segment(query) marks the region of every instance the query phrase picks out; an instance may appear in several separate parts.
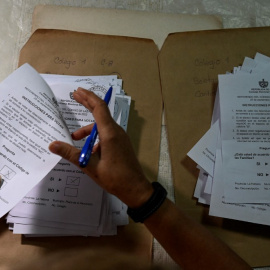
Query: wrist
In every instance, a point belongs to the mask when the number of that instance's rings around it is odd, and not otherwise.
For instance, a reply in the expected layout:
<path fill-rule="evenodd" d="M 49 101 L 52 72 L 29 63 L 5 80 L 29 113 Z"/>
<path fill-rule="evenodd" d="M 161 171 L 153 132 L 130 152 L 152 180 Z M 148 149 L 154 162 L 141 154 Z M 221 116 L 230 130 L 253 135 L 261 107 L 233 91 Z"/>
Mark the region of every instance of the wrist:
<path fill-rule="evenodd" d="M 157 182 L 153 182 L 152 184 L 152 188 L 153 190 L 151 196 L 140 206 L 136 208 L 134 208 L 128 207 L 127 214 L 136 222 L 140 222 L 142 223 L 148 218 L 152 215 L 158 210 L 165 200 L 167 196 L 167 192 L 161 184 Z"/>
<path fill-rule="evenodd" d="M 137 188 L 133 189 L 132 195 L 130 192 L 128 195 L 129 198 L 126 204 L 129 208 L 133 208 L 135 209 L 140 207 L 146 202 L 147 202 L 152 195 L 154 191 L 154 189 L 151 183 L 148 180 L 146 181 L 140 185 L 136 185 L 136 187 Z"/>

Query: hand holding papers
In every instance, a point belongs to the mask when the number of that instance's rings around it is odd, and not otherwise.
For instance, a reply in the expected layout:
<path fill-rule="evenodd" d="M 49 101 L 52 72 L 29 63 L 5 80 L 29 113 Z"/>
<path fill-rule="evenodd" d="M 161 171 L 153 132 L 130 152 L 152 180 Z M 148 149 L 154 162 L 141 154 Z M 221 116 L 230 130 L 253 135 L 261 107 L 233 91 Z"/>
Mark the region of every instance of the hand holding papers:
<path fill-rule="evenodd" d="M 1 84 L 1 100 L 0 107 L 5 112 L 1 117 L 0 142 L 10 151 L 6 153 L 1 150 L 0 162 L 1 166 L 0 174 L 4 181 L 0 188 L 2 216 L 13 207 L 6 219 L 14 233 L 20 233 L 43 236 L 50 235 L 90 235 L 95 236 L 116 234 L 116 226 L 127 224 L 126 206 L 115 197 L 109 194 L 102 189 L 76 166 L 47 150 L 50 142 L 58 140 L 73 144 L 78 148 L 82 148 L 84 140 L 75 141 L 71 139 L 70 133 L 94 121 L 92 114 L 74 99 L 73 94 L 75 89 L 82 87 L 88 89 L 103 98 L 111 85 L 113 89 L 109 110 L 113 116 L 116 96 L 120 100 L 128 98 L 123 96 L 119 80 L 114 76 L 91 77 L 87 76 L 82 77 L 50 75 L 42 75 L 48 84 L 28 65 L 24 65 Z M 120 123 L 122 108 L 118 107 L 118 117 L 116 121 Z M 9 136 L 6 132 L 14 130 L 14 136 Z M 10 161 L 12 156 L 15 163 L 13 167 Z M 14 117 L 9 106 L 14 107 Z M 47 163 L 46 155 L 51 155 Z M 21 150 L 23 157 L 18 156 Z M 129 110 L 126 105 L 124 111 Z M 23 143 L 27 144 L 27 147 L 23 147 Z M 26 152 L 29 158 L 25 159 Z M 44 156 L 42 151 L 46 151 Z M 41 160 L 37 157 L 41 155 Z M 25 173 L 23 169 L 30 174 Z"/>
<path fill-rule="evenodd" d="M 234 68 L 234 74 L 219 75 L 219 83 L 213 116 L 216 121 L 210 129 L 188 154 L 193 159 L 197 162 L 205 176 L 204 178 L 200 177 L 197 184 L 196 195 L 201 203 L 202 202 L 210 204 L 210 215 L 218 216 L 247 221 L 255 223 L 270 225 L 270 170 L 269 161 L 270 149 L 269 145 L 270 137 L 269 129 L 270 121 L 270 111 L 269 107 L 270 101 L 268 82 L 270 81 L 269 73 L 270 63 L 270 58 L 257 53 L 254 59 L 246 58 L 242 66 Z M 210 200 L 204 201 L 205 193 L 204 187 L 211 177 L 213 178 Z M 207 152 L 206 149 L 211 149 L 212 155 Z M 200 184 L 203 180 L 204 184 Z"/>

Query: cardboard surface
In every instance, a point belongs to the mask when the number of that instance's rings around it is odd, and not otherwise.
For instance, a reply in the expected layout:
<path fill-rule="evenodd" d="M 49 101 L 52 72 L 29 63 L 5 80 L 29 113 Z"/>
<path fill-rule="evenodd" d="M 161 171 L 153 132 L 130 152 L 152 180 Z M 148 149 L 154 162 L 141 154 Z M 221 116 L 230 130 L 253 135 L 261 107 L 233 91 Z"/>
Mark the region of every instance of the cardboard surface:
<path fill-rule="evenodd" d="M 117 236 L 87 237 L 53 237 L 27 238 L 21 235 L 13 235 L 12 232 L 8 231 L 4 218 L 0 219 L 0 238 L 1 242 L 0 251 L 0 269 L 18 269 L 24 264 L 31 263 L 32 261 L 39 260 L 45 263 L 41 266 L 50 270 L 53 264 L 53 259 L 59 252 L 61 256 L 57 257 L 56 263 L 62 260 L 63 264 L 66 264 L 67 259 L 71 264 L 67 266 L 73 268 L 71 267 L 76 267 L 70 258 L 74 257 L 74 259 L 82 254 L 81 260 L 85 261 L 85 265 L 94 267 L 92 259 L 86 261 L 85 258 L 89 258 L 95 252 L 98 256 L 102 256 L 102 251 L 106 250 L 110 250 L 110 258 L 105 258 L 102 259 L 107 260 L 109 265 L 111 259 L 121 256 L 134 255 L 140 258 L 141 261 L 150 262 L 151 260 L 151 235 L 145 230 L 144 225 L 132 223 L 130 225 L 119 228 Z M 65 255 L 65 252 L 68 252 L 68 259 Z M 34 269 L 32 268 L 23 268 L 26 269 Z M 37 270 L 41 268 L 33 268 Z"/>
<path fill-rule="evenodd" d="M 224 241 L 252 266 L 263 266 L 270 265 L 270 235 L 268 226 L 259 225 L 243 222 L 212 217 L 208 216 L 208 207 L 196 204 L 196 200 L 192 198 L 198 175 L 196 165 L 186 154 L 210 127 L 211 118 L 217 85 L 217 75 L 232 70 L 234 66 L 241 65 L 245 56 L 254 57 L 256 52 L 260 52 L 269 56 L 270 27 L 260 28 L 221 30 L 205 31 L 173 34 L 169 35 L 163 46 L 159 57 L 162 91 L 165 109 L 165 114 L 175 190 L 176 203 L 189 215 L 206 226 Z"/>

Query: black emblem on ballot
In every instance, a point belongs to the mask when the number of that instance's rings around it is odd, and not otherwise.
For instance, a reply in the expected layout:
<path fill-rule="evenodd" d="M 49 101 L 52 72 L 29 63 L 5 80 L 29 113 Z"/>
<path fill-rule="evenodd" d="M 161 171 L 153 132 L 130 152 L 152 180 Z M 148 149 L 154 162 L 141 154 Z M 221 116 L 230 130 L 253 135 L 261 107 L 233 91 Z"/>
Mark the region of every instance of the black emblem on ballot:
<path fill-rule="evenodd" d="M 260 87 L 265 88 L 268 86 L 268 81 L 265 81 L 263 78 L 261 82 L 260 80 L 259 83 Z"/>

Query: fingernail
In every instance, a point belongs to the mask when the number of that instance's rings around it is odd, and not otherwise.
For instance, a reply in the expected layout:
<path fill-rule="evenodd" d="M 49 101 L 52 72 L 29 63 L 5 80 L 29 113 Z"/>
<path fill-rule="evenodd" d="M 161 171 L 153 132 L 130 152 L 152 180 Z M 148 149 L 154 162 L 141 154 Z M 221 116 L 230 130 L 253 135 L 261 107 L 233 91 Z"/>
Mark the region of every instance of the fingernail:
<path fill-rule="evenodd" d="M 84 98 L 86 97 L 86 95 L 82 88 L 78 88 L 77 91 L 73 92 L 76 94 Z"/>

